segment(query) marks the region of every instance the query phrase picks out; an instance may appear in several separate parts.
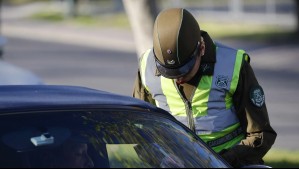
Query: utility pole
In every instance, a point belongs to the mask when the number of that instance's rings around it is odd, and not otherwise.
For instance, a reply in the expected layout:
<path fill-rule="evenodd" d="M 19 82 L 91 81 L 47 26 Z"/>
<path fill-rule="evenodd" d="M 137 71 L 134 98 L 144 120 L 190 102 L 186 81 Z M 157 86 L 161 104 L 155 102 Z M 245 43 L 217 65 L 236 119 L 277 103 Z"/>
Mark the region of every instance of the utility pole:
<path fill-rule="evenodd" d="M 3 24 L 2 19 L 2 14 L 3 10 L 2 12 L 3 5 L 3 1 L 1 0 L 0 1 L 0 59 L 3 59 L 4 47 L 6 43 L 6 39 L 7 38 L 3 37 L 2 32 L 2 22 Z"/>
<path fill-rule="evenodd" d="M 2 36 L 2 0 L 0 0 L 0 59 L 2 59 L 3 54 L 4 42 L 4 38 Z"/>
<path fill-rule="evenodd" d="M 229 3 L 230 12 L 231 12 L 233 17 L 238 19 L 242 17 L 243 13 L 243 0 L 230 0 Z"/>
<path fill-rule="evenodd" d="M 155 0 L 123 0 L 123 3 L 132 28 L 136 46 L 136 52 L 139 58 L 143 52 L 152 47 L 152 38 L 154 21 L 156 17 L 158 12 L 157 5 Z"/>
<path fill-rule="evenodd" d="M 78 10 L 79 0 L 64 0 L 66 9 L 65 12 L 66 17 L 72 18 L 77 17 L 78 13 Z"/>
<path fill-rule="evenodd" d="M 295 2 L 296 8 L 296 12 L 297 24 L 297 28 L 296 33 L 297 31 L 297 37 L 299 37 L 299 4 L 298 0 L 294 0 Z"/>

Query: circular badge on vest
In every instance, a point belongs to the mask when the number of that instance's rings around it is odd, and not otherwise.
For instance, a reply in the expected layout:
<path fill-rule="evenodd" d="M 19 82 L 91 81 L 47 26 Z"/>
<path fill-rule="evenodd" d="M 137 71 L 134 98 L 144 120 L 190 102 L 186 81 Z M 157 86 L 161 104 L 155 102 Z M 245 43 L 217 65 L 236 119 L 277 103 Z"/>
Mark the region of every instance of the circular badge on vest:
<path fill-rule="evenodd" d="M 252 103 L 256 106 L 260 108 L 261 107 L 264 105 L 265 101 L 265 97 L 264 92 L 261 86 L 254 86 L 256 87 L 252 87 L 250 91 L 250 99 Z"/>

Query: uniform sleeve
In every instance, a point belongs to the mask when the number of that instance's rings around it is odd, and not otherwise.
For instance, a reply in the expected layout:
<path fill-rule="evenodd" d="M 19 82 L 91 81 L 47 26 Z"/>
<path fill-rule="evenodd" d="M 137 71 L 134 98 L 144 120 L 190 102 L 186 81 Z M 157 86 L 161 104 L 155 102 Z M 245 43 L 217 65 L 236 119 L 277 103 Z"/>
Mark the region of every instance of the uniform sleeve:
<path fill-rule="evenodd" d="M 253 71 L 249 63 L 244 61 L 241 69 L 239 81 L 238 86 L 235 93 L 233 97 L 235 107 L 241 124 L 243 128 L 246 132 L 246 138 L 242 140 L 240 144 L 228 150 L 221 154 L 233 167 L 241 167 L 245 165 L 254 164 L 263 164 L 262 158 L 269 151 L 271 147 L 274 143 L 277 135 L 271 126 L 270 123 L 266 106 L 265 101 L 265 96 L 262 88 L 259 84 Z"/>
<path fill-rule="evenodd" d="M 142 83 L 139 69 L 134 83 L 134 84 L 132 96 L 139 99 L 143 100 L 152 104 L 155 105 L 155 101 L 152 97 L 152 96 L 146 89 Z"/>

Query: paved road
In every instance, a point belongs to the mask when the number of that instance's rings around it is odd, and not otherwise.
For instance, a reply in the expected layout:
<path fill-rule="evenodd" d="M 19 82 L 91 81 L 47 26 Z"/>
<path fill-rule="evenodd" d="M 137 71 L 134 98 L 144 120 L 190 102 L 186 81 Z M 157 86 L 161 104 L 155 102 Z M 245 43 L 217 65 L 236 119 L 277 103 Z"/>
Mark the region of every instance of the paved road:
<path fill-rule="evenodd" d="M 42 78 L 46 84 L 53 84 L 76 85 L 84 86 L 118 93 L 126 95 L 130 95 L 132 90 L 133 82 L 137 67 L 137 57 L 134 53 L 126 52 L 122 52 L 100 49 L 70 45 L 47 42 L 35 41 L 16 38 L 8 37 L 8 42 L 5 48 L 5 53 L 4 58 L 5 60 L 32 71 Z"/>
<path fill-rule="evenodd" d="M 278 47 L 268 48 L 251 52 L 253 61 L 252 64 L 255 69 L 257 76 L 264 88 L 266 96 L 266 100 L 271 122 L 278 134 L 278 138 L 274 147 L 281 147 L 286 148 L 292 150 L 299 150 L 299 122 L 298 124 L 299 116 L 299 92 L 298 88 L 299 84 L 299 66 L 298 68 L 299 60 L 298 56 L 299 50 L 299 44 L 295 45 L 285 46 Z"/>
<path fill-rule="evenodd" d="M 137 65 L 137 60 L 134 52 L 122 52 L 97 48 L 82 46 L 31 40 L 13 37 L 8 37 L 8 42 L 6 48 L 4 58 L 10 62 L 32 71 L 41 77 L 46 83 L 51 84 L 79 85 L 118 93 L 126 95 L 131 95 L 133 82 Z M 298 63 L 297 54 L 299 50 L 298 46 L 286 46 L 271 48 L 267 48 L 249 51 L 252 59 L 252 66 L 255 68 L 257 77 L 264 88 L 266 96 L 266 100 L 272 125 L 278 133 L 278 137 L 274 147 L 294 150 L 299 150 L 298 140 L 299 142 L 299 125 L 297 121 L 299 118 L 299 109 L 298 98 L 299 94 L 298 85 Z"/>

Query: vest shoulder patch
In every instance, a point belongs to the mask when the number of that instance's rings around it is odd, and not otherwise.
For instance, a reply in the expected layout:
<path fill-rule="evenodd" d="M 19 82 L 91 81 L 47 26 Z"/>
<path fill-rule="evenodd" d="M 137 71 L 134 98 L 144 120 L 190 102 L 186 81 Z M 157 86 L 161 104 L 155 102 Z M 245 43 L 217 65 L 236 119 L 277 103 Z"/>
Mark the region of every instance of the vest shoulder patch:
<path fill-rule="evenodd" d="M 252 104 L 257 107 L 261 108 L 264 105 L 265 101 L 265 97 L 264 92 L 261 86 L 253 86 L 255 87 L 251 87 L 250 94 L 249 96 Z"/>

